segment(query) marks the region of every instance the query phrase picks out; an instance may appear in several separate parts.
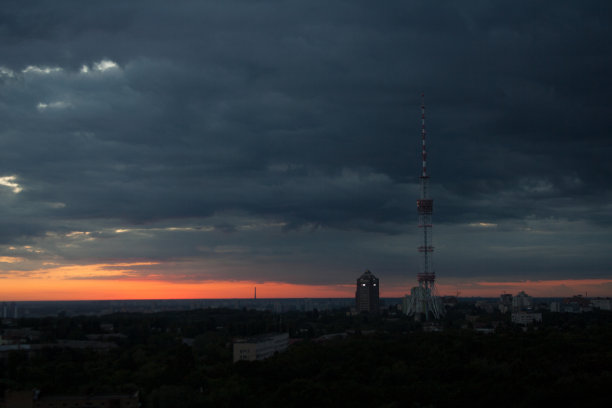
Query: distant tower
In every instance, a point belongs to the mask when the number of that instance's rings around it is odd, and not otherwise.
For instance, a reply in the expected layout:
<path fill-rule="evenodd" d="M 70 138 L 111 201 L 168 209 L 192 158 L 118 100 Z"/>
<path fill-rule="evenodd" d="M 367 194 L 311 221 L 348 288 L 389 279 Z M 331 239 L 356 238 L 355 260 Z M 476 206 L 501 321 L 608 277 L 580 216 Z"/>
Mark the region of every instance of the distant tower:
<path fill-rule="evenodd" d="M 376 314 L 379 312 L 379 279 L 374 276 L 368 269 L 357 279 L 356 296 L 356 308 L 357 312 L 366 312 Z"/>
<path fill-rule="evenodd" d="M 427 162 L 424 95 L 422 95 L 422 127 L 421 131 L 422 145 L 422 169 L 420 179 L 420 197 L 417 201 L 418 225 L 422 232 L 422 244 L 418 248 L 421 258 L 420 266 L 417 278 L 419 286 L 412 288 L 410 296 L 406 296 L 404 303 L 404 310 L 406 314 L 415 316 L 415 319 L 419 319 L 422 314 L 427 321 L 431 317 L 438 319 L 444 312 L 440 299 L 438 298 L 435 283 L 435 273 L 433 269 L 433 252 L 434 248 L 431 244 L 432 236 L 432 226 L 433 200 L 429 195 L 429 176 L 427 172 Z"/>

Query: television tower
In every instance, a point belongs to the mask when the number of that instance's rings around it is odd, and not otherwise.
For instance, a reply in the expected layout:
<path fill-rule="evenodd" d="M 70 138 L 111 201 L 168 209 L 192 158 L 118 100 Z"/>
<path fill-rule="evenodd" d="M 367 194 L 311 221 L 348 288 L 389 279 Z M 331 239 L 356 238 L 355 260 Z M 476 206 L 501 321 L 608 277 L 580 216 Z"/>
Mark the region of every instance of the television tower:
<path fill-rule="evenodd" d="M 422 126 L 421 130 L 422 148 L 422 169 L 420 179 L 420 197 L 417 201 L 418 225 L 422 232 L 422 242 L 418 249 L 421 256 L 420 268 L 417 274 L 417 278 L 419 286 L 412 288 L 411 295 L 406 296 L 404 306 L 405 313 L 409 315 L 414 315 L 417 320 L 423 315 L 427 321 L 432 317 L 437 320 L 444 314 L 444 310 L 438 297 L 435 282 L 435 273 L 433 269 L 433 263 L 432 228 L 433 200 L 429 195 L 429 176 L 427 172 L 427 162 L 426 139 L 424 94 L 422 94 Z"/>

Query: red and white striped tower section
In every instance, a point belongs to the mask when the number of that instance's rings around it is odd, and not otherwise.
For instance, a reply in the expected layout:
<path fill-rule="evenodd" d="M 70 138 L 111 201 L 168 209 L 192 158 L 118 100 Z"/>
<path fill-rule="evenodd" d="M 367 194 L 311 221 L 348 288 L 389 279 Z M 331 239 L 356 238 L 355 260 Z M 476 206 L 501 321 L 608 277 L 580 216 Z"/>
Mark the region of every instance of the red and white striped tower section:
<path fill-rule="evenodd" d="M 435 273 L 433 269 L 433 252 L 434 248 L 431 243 L 432 237 L 432 228 L 433 200 L 429 195 L 429 176 L 427 172 L 427 161 L 426 138 L 424 94 L 422 97 L 422 126 L 421 130 L 422 148 L 422 169 L 420 179 L 420 197 L 417 201 L 418 221 L 418 226 L 422 232 L 422 244 L 417 248 L 421 256 L 420 269 L 417 275 L 419 286 L 415 287 L 411 290 L 411 295 L 407 296 L 405 308 L 407 314 L 414 315 L 418 320 L 423 314 L 426 321 L 431 317 L 437 319 L 442 315 L 444 311 L 436 292 L 435 283 Z"/>

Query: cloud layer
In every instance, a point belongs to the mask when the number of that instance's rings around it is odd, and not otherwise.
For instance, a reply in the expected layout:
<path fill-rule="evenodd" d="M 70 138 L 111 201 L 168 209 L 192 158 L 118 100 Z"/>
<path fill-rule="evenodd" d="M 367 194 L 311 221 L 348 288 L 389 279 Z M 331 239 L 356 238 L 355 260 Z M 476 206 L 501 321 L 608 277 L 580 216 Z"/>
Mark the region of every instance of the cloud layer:
<path fill-rule="evenodd" d="M 7 3 L 0 14 L 0 236 L 0 271 L 7 277 L 56 266 L 138 263 L 126 276 L 184 281 L 249 280 L 321 285 L 350 283 L 367 267 L 389 284 L 407 285 L 416 273 L 418 236 L 414 201 L 418 194 L 420 94 L 426 92 L 429 162 L 435 207 L 436 268 L 440 279 L 571 279 L 612 277 L 609 243 L 612 239 L 611 136 L 612 6 L 605 2 L 465 2 L 388 1 L 378 6 L 367 1 L 340 2 L 273 0 L 232 2 L 134 1 L 76 7 L 76 1 Z"/>

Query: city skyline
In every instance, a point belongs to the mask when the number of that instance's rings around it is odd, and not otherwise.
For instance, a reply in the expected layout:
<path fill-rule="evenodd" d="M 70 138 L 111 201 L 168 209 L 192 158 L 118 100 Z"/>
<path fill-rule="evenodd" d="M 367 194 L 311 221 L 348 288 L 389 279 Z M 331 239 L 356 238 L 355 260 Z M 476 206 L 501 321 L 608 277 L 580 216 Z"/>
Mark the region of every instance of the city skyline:
<path fill-rule="evenodd" d="M 525 291 L 534 296 L 612 296 L 612 195 L 611 132 L 612 6 L 606 2 L 537 4 L 526 2 L 448 2 L 390 1 L 381 6 L 358 0 L 348 3 L 277 1 L 184 2 L 136 1 L 75 7 L 76 1 L 8 3 L 3 7 L 0 70 L 0 301 L 31 300 L 193 298 L 250 298 L 256 285 L 259 297 L 353 297 L 355 277 L 368 268 L 381 280 L 380 297 L 401 297 L 410 292 L 419 264 L 415 201 L 419 197 L 421 92 L 427 96 L 428 170 L 432 177 L 431 196 L 436 202 L 434 236 L 436 285 L 441 295 L 488 296 Z"/>

